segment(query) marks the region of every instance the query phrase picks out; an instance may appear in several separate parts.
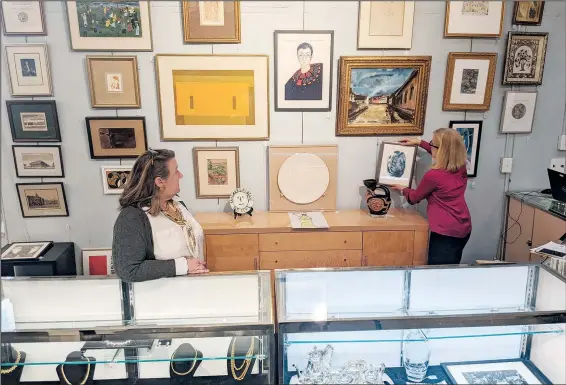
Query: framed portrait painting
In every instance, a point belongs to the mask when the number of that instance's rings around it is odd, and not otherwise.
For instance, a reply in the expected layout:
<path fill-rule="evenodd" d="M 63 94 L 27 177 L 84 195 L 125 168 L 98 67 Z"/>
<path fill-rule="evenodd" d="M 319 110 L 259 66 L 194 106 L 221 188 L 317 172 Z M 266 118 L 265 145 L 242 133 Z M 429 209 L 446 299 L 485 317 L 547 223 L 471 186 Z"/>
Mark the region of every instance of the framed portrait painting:
<path fill-rule="evenodd" d="M 240 1 L 234 0 L 219 1 L 182 1 L 183 14 L 184 43 L 240 43 L 241 39 L 240 20 Z"/>
<path fill-rule="evenodd" d="M 503 84 L 530 85 L 542 85 L 544 67 L 547 48 L 548 33 L 522 32 L 509 32 L 504 67 Z"/>
<path fill-rule="evenodd" d="M 145 121 L 145 117 L 86 117 L 86 123 L 91 159 L 130 158 L 136 158 L 147 150 L 147 143 Z"/>
<path fill-rule="evenodd" d="M 545 1 L 514 1 L 514 7 L 513 18 L 512 23 L 516 25 L 529 25 L 536 26 L 541 25 L 543 15 L 544 5 Z"/>
<path fill-rule="evenodd" d="M 122 194 L 125 185 L 130 175 L 132 170 L 132 166 L 102 166 L 101 169 L 102 175 L 103 193 L 107 195 L 110 194 Z"/>
<path fill-rule="evenodd" d="M 489 110 L 491 101 L 497 58 L 497 53 L 455 53 L 451 52 L 448 56 L 443 103 L 443 110 L 468 110 L 485 111 Z"/>
<path fill-rule="evenodd" d="M 538 91 L 506 91 L 504 101 L 504 106 L 502 110 L 502 115 L 500 129 L 500 133 L 531 133 L 534 119 Z"/>
<path fill-rule="evenodd" d="M 69 212 L 66 199 L 64 187 L 63 183 L 60 182 L 56 183 L 17 183 L 16 186 L 23 217 L 26 218 L 51 217 L 65 217 L 69 216 Z"/>
<path fill-rule="evenodd" d="M 81 249 L 83 270 L 83 275 L 88 276 L 107 276 L 114 275 L 114 267 L 112 259 L 112 249 L 100 249 Z"/>
<path fill-rule="evenodd" d="M 552 384 L 530 361 L 518 359 L 509 359 L 507 360 L 477 361 L 473 362 L 464 362 L 444 363 L 440 364 L 449 378 L 450 383 L 457 384 Z"/>
<path fill-rule="evenodd" d="M 31 259 L 36 259 L 40 257 L 52 246 L 53 242 L 49 241 L 47 242 L 19 242 L 10 244 L 6 250 L 2 252 L 1 257 L 2 260 L 8 260 Z"/>
<path fill-rule="evenodd" d="M 53 94 L 52 89 L 52 85 L 47 48 L 47 44 L 21 44 L 17 45 L 8 45 L 5 47 L 8 66 L 11 91 L 12 96 L 50 96 Z"/>
<path fill-rule="evenodd" d="M 337 136 L 376 135 L 417 135 L 423 133 L 426 110 L 431 60 L 431 56 L 403 56 L 399 57 L 340 57 L 338 107 L 336 132 Z"/>
<path fill-rule="evenodd" d="M 445 26 L 444 37 L 475 37 L 494 38 L 502 36 L 505 5 L 504 1 L 456 1 L 446 0 Z"/>
<path fill-rule="evenodd" d="M 275 111 L 331 111 L 333 56 L 333 31 L 274 31 L 275 66 Z"/>
<path fill-rule="evenodd" d="M 412 43 L 414 9 L 415 1 L 359 1 L 359 7 L 358 30 L 358 38 L 357 49 L 411 49 Z"/>
<path fill-rule="evenodd" d="M 43 6 L 43 1 L 0 1 L 2 19 L 2 23 L 5 35 L 46 35 Z"/>
<path fill-rule="evenodd" d="M 17 178 L 38 177 L 45 178 L 64 177 L 63 161 L 61 151 L 61 146 L 46 146 L 24 145 L 13 145 L 12 147 L 14 160 Z"/>
<path fill-rule="evenodd" d="M 450 121 L 449 127 L 456 130 L 462 138 L 466 149 L 467 158 L 466 162 L 467 174 L 470 177 L 476 177 L 477 173 L 482 127 L 483 121 Z"/>
<path fill-rule="evenodd" d="M 408 146 L 393 142 L 382 142 L 380 154 L 378 160 L 376 179 L 378 183 L 386 185 L 400 185 L 406 187 L 410 187 L 413 177 L 417 151 L 417 146 Z"/>
<path fill-rule="evenodd" d="M 12 134 L 13 142 L 60 142 L 61 138 L 58 119 L 56 104 L 54 100 L 12 101 L 6 101 L 10 126 Z"/>
<path fill-rule="evenodd" d="M 201 147 L 197 148 L 193 148 L 193 158 L 195 178 L 196 194 L 196 198 L 228 198 L 235 189 L 240 187 L 239 156 L 239 151 L 237 147 Z"/>
<path fill-rule="evenodd" d="M 115 56 L 86 56 L 91 98 L 91 106 L 94 108 L 141 108 L 141 103 L 139 85 L 137 56 Z"/>

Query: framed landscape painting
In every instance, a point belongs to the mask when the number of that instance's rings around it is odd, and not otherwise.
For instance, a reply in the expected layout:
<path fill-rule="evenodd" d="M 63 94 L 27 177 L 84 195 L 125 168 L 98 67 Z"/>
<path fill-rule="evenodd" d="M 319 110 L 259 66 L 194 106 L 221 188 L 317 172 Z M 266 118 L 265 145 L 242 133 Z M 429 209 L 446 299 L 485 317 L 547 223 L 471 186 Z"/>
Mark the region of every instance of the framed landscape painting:
<path fill-rule="evenodd" d="M 340 57 L 339 92 L 336 134 L 340 136 L 373 135 L 417 135 L 423 133 L 427 100 L 431 60 L 431 56 L 403 56 L 399 57 Z"/>
<path fill-rule="evenodd" d="M 462 137 L 466 149 L 467 157 L 466 167 L 467 169 L 467 175 L 470 177 L 476 177 L 477 173 L 482 126 L 483 122 L 481 121 L 450 121 L 449 127 L 456 130 Z"/>
<path fill-rule="evenodd" d="M 446 0 L 445 27 L 444 37 L 482 37 L 486 38 L 502 36 L 504 15 L 505 13 L 505 1 L 456 1 Z"/>
<path fill-rule="evenodd" d="M 240 20 L 240 2 L 227 0 L 221 1 L 182 1 L 183 13 L 183 21 L 184 43 L 240 43 L 241 39 Z"/>
<path fill-rule="evenodd" d="M 359 1 L 359 7 L 358 30 L 358 38 L 357 49 L 411 49 L 412 43 L 414 9 L 415 1 Z"/>
<path fill-rule="evenodd" d="M 507 43 L 506 56 L 504 65 L 503 84 L 530 85 L 542 85 L 544 67 L 547 48 L 548 37 L 548 33 L 522 32 L 509 32 Z"/>
<path fill-rule="evenodd" d="M 122 194 L 125 185 L 131 173 L 132 166 L 102 166 L 101 169 L 102 175 L 103 193 L 107 195 L 110 194 Z"/>
<path fill-rule="evenodd" d="M 8 45 L 5 47 L 8 66 L 11 91 L 12 96 L 50 96 L 53 94 L 52 89 L 52 85 L 47 48 L 47 44 L 21 44 L 17 45 Z"/>
<path fill-rule="evenodd" d="M 61 150 L 61 146 L 12 145 L 14 161 L 16 170 L 16 175 L 18 178 L 35 177 L 42 177 L 46 178 L 55 177 L 64 177 L 64 171 Z"/>
<path fill-rule="evenodd" d="M 94 108 L 141 108 L 141 103 L 139 85 L 137 56 L 115 56 L 86 56 L 91 99 L 91 106 Z"/>
<path fill-rule="evenodd" d="M 23 217 L 26 218 L 49 217 L 65 217 L 69 215 L 63 182 L 56 183 L 17 183 L 16 186 Z"/>
<path fill-rule="evenodd" d="M 43 1 L 0 1 L 1 8 L 2 22 L 5 35 L 46 35 L 47 33 L 45 27 L 43 7 Z"/>
<path fill-rule="evenodd" d="M 37 100 L 29 101 L 6 101 L 10 126 L 12 134 L 12 138 L 14 142 L 59 142 L 61 139 L 56 104 L 54 100 L 47 100 L 43 101 Z"/>
<path fill-rule="evenodd" d="M 193 161 L 195 177 L 196 195 L 197 198 L 228 198 L 235 189 L 240 187 L 239 168 L 239 151 L 237 147 L 203 147 L 199 148 L 193 148 Z"/>
<path fill-rule="evenodd" d="M 128 158 L 136 158 L 147 150 L 147 143 L 144 117 L 86 117 L 87 133 L 91 157 L 93 159 Z"/>
<path fill-rule="evenodd" d="M 500 128 L 500 133 L 531 133 L 534 119 L 538 91 L 506 91 L 505 95 Z"/>
<path fill-rule="evenodd" d="M 402 145 L 398 143 L 390 142 L 382 142 L 380 154 L 378 160 L 376 179 L 378 183 L 388 185 L 400 185 L 406 187 L 410 187 L 413 177 L 417 153 L 417 146 L 412 146 Z"/>
<path fill-rule="evenodd" d="M 515 1 L 512 23 L 516 25 L 529 25 L 536 26 L 541 25 L 543 15 L 544 5 L 545 1 Z"/>

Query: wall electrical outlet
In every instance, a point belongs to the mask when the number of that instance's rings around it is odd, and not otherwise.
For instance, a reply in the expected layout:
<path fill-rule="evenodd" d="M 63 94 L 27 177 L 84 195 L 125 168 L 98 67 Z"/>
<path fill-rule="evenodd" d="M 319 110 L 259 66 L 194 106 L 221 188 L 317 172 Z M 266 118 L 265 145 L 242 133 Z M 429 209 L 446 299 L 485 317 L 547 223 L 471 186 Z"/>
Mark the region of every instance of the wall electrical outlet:
<path fill-rule="evenodd" d="M 512 164 L 513 158 L 501 158 L 500 163 L 500 172 L 505 174 L 506 173 L 511 173 L 512 169 Z"/>
<path fill-rule="evenodd" d="M 561 135 L 559 138 L 558 146 L 558 150 L 565 151 L 566 151 L 566 135 Z"/>
<path fill-rule="evenodd" d="M 566 158 L 552 158 L 551 161 L 550 168 L 557 171 L 564 173 L 566 172 Z"/>

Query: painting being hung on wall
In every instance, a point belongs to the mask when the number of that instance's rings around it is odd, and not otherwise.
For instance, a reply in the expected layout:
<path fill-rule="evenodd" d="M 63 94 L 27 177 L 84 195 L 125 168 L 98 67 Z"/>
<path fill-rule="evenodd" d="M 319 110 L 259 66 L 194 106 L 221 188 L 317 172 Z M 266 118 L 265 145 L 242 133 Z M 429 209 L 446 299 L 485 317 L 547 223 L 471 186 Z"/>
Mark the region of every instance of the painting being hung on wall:
<path fill-rule="evenodd" d="M 336 135 L 392 135 L 419 134 L 423 133 L 427 99 L 431 60 L 430 56 L 404 56 L 400 57 L 340 57 L 339 92 Z"/>
<path fill-rule="evenodd" d="M 240 24 L 240 2 L 227 0 L 225 1 L 183 1 L 183 17 L 184 43 L 240 43 L 241 39 Z"/>
<path fill-rule="evenodd" d="M 77 50 L 108 51 L 152 51 L 152 44 L 149 5 L 149 1 L 113 1 L 109 0 L 103 1 L 77 0 L 75 1 L 67 1 L 67 8 L 72 49 Z"/>
<path fill-rule="evenodd" d="M 196 191 L 196 198 L 228 198 L 235 189 L 240 187 L 239 172 L 239 151 L 237 147 L 205 147 L 201 148 L 193 148 L 193 157 Z"/>
<path fill-rule="evenodd" d="M 444 37 L 501 37 L 503 29 L 503 25 L 505 5 L 505 1 L 453 1 L 449 0 L 446 2 L 445 25 Z"/>
<path fill-rule="evenodd" d="M 145 117 L 87 117 L 86 122 L 90 151 L 92 159 L 127 158 L 136 158 L 147 150 L 147 145 L 145 123 Z"/>
<path fill-rule="evenodd" d="M 6 56 L 8 64 L 10 83 L 12 96 L 48 96 L 52 95 L 52 86 L 47 49 L 47 44 L 22 44 L 18 45 L 6 45 Z"/>
<path fill-rule="evenodd" d="M 44 101 L 36 100 L 31 101 L 6 101 L 10 126 L 14 142 L 57 142 L 61 140 L 56 104 L 54 100 L 48 100 Z"/>
<path fill-rule="evenodd" d="M 1 8 L 2 22 L 5 35 L 46 35 L 43 10 L 43 1 L 0 1 Z"/>
<path fill-rule="evenodd" d="M 470 177 L 477 177 L 478 162 L 482 127 L 482 121 L 450 121 L 449 127 L 457 131 L 463 139 L 466 150 L 467 158 L 466 163 L 467 175 Z"/>
<path fill-rule="evenodd" d="M 359 8 L 358 33 L 358 49 L 410 49 L 412 45 L 413 22 L 414 12 L 414 1 L 360 1 Z"/>
<path fill-rule="evenodd" d="M 141 102 L 139 88 L 137 56 L 86 56 L 91 96 L 91 104 L 93 108 L 101 107 L 124 108 L 141 108 Z"/>
<path fill-rule="evenodd" d="M 548 33 L 522 32 L 509 32 L 507 44 L 506 56 L 504 66 L 503 84 L 534 85 L 541 85 L 542 83 L 548 37 Z"/>
<path fill-rule="evenodd" d="M 513 16 L 513 24 L 520 25 L 541 25 L 543 13 L 544 5 L 545 1 L 515 1 Z"/>
<path fill-rule="evenodd" d="M 333 56 L 333 31 L 274 31 L 275 66 L 275 111 L 331 111 L 332 72 Z"/>
<path fill-rule="evenodd" d="M 37 217 L 44 217 L 69 216 L 63 183 L 60 182 L 56 183 L 16 183 L 21 210 L 24 218 Z"/>
<path fill-rule="evenodd" d="M 397 143 L 389 142 L 382 142 L 380 155 L 378 162 L 376 179 L 380 184 L 391 185 L 400 185 L 406 187 L 410 187 L 413 176 L 417 152 L 417 146 L 408 146 Z"/>

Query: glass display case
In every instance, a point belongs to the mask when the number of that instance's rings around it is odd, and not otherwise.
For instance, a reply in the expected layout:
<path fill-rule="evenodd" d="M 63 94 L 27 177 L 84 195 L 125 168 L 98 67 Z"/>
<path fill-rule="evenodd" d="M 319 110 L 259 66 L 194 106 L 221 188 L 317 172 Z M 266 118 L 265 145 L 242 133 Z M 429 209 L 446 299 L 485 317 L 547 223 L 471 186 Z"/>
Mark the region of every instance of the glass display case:
<path fill-rule="evenodd" d="M 439 384 L 517 384 L 566 383 L 566 279 L 543 265 L 481 265 L 475 266 L 350 269 L 279 270 L 275 272 L 276 282 L 278 337 L 278 377 L 281 384 L 405 384 L 409 382 Z"/>
<path fill-rule="evenodd" d="M 128 284 L 114 278 L 75 277 L 71 278 L 5 278 L 1 279 L 2 301 L 2 384 L 132 384 L 240 383 L 271 384 L 275 382 L 275 343 L 270 271 L 249 273 L 211 274 L 203 276 L 180 277 L 140 283 Z"/>

